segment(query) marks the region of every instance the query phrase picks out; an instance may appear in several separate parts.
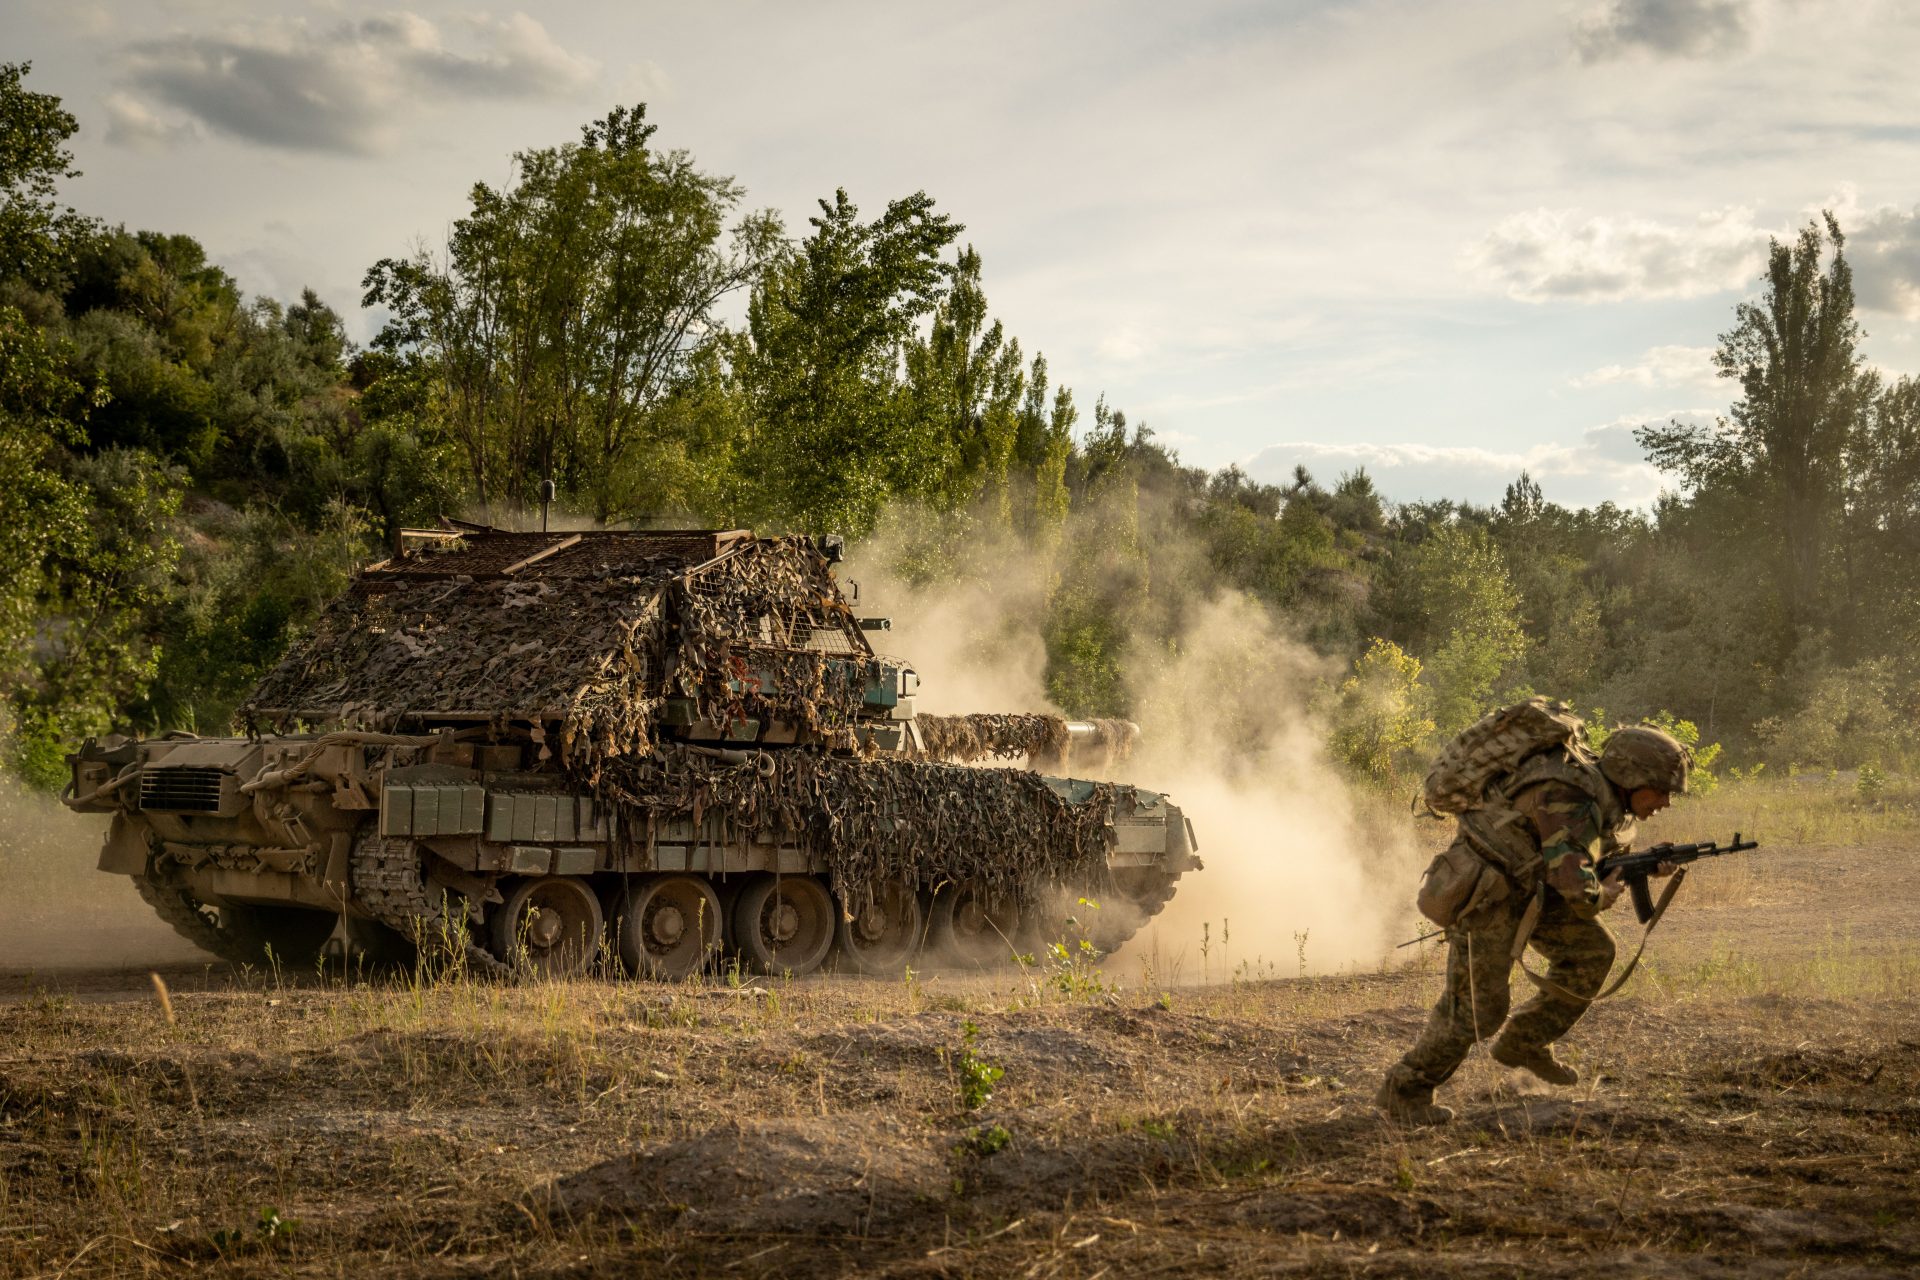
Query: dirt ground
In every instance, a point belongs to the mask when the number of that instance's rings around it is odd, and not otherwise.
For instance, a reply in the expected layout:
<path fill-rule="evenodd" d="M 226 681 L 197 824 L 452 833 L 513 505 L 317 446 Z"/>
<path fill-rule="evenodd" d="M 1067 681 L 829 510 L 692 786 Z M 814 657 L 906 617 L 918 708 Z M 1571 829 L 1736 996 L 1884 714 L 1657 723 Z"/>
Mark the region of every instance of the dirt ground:
<path fill-rule="evenodd" d="M 763 1275 L 1057 1276 L 1231 1274 L 1691 1275 L 1912 1274 L 1920 1265 L 1920 978 L 1913 835 L 1869 831 L 1858 843 L 1768 848 L 1766 860 L 1698 871 L 1625 994 L 1596 1008 L 1565 1046 L 1585 1079 L 1568 1091 L 1531 1085 L 1476 1054 L 1443 1095 L 1462 1115 L 1443 1130 L 1399 1129 L 1368 1106 L 1378 1075 L 1415 1033 L 1440 984 L 1430 947 L 1399 952 L 1404 967 L 1369 973 L 1158 990 L 1131 974 L 1056 969 L 732 985 L 327 983 L 229 975 L 202 962 L 163 965 L 173 1022 L 146 972 L 11 971 L 0 986 L 0 1274 Z M 1639 932 L 1623 908 L 1611 922 L 1629 944 Z"/>

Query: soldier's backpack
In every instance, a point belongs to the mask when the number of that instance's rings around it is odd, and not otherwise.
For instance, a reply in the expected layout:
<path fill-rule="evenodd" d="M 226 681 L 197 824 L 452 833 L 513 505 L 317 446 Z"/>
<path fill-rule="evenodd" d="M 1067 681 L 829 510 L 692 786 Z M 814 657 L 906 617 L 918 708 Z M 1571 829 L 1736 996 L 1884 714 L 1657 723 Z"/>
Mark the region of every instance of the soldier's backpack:
<path fill-rule="evenodd" d="M 1530 758 L 1555 747 L 1568 747 L 1576 759 L 1593 759 L 1583 722 L 1567 704 L 1539 696 L 1494 711 L 1465 729 L 1446 745 L 1426 776 L 1423 787 L 1423 802 L 1433 814 L 1458 815 L 1480 807 L 1495 798 L 1493 788 L 1511 778 Z"/>
<path fill-rule="evenodd" d="M 1598 774 L 1582 721 L 1566 704 L 1538 697 L 1494 711 L 1458 734 L 1443 750 L 1424 781 L 1423 798 L 1430 813 L 1458 817 L 1459 829 L 1454 844 L 1434 859 L 1423 876 L 1416 901 L 1424 916 L 1446 928 L 1507 898 L 1512 891 L 1530 895 L 1537 886 L 1541 862 L 1526 820 L 1509 802 L 1515 785 L 1548 780 L 1565 781 L 1592 793 L 1605 791 L 1592 780 Z"/>

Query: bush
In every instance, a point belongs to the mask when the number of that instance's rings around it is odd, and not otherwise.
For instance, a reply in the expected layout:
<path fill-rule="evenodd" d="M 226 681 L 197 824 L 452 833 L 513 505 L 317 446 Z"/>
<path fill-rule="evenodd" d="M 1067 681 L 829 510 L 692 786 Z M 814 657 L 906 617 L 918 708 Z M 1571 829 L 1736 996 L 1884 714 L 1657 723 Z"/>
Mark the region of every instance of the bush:
<path fill-rule="evenodd" d="M 1419 710 L 1421 662 L 1389 641 L 1375 636 L 1365 654 L 1354 662 L 1353 674 L 1340 685 L 1330 745 L 1336 759 L 1354 775 L 1392 788 L 1403 770 L 1417 770 L 1421 757 L 1430 752 L 1436 724 Z"/>
<path fill-rule="evenodd" d="M 1701 746 L 1699 729 L 1694 722 L 1676 717 L 1663 709 L 1645 721 L 1646 725 L 1667 732 L 1688 748 L 1694 758 L 1689 777 L 1689 790 L 1691 795 L 1704 796 L 1712 794 L 1721 781 L 1711 768 L 1722 754 L 1722 746 L 1718 742 Z"/>
<path fill-rule="evenodd" d="M 1754 727 L 1770 758 L 1783 764 L 1790 760 L 1818 767 L 1842 769 L 1872 764 L 1882 768 L 1913 762 L 1920 754 L 1920 683 L 1899 671 L 1890 660 L 1877 659 L 1823 671 L 1812 681 L 1804 705 L 1791 715 L 1766 719 Z"/>

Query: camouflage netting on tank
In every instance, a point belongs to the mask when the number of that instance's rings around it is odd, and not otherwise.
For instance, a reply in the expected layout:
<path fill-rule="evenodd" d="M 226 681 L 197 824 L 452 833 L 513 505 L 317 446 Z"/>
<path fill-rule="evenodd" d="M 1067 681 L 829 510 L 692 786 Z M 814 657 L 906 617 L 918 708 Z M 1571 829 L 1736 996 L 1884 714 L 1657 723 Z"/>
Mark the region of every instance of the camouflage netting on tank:
<path fill-rule="evenodd" d="M 863 652 L 843 652 L 830 661 L 827 652 L 809 647 L 819 622 L 845 611 L 823 566 L 779 543 L 751 545 L 717 566 L 675 582 L 672 595 L 679 636 L 667 681 L 670 694 L 691 697 L 701 718 L 727 731 L 747 721 L 781 720 L 818 735 L 831 746 L 853 746 L 852 721 L 862 705 L 872 660 Z"/>
<path fill-rule="evenodd" d="M 1098 729 L 1101 764 L 1109 766 L 1129 759 L 1138 738 L 1139 728 L 1133 721 L 1123 719 L 1095 718 L 1090 722 Z"/>
<path fill-rule="evenodd" d="M 896 878 L 926 890 L 950 882 L 978 882 L 990 893 L 1029 904 L 1054 887 L 1104 894 L 1112 885 L 1107 860 L 1114 841 L 1115 790 L 1096 783 L 1085 801 L 1069 802 L 1033 772 L 886 759 L 857 760 L 805 752 L 751 752 L 732 760 L 682 747 L 664 746 L 650 758 L 607 761 L 600 774 L 600 795 L 621 809 L 626 841 L 650 849 L 662 820 L 687 817 L 696 825 L 718 811 L 730 829 L 721 839 L 743 839 L 762 829 L 783 832 L 827 866 L 833 887 L 845 902 L 863 901 L 867 893 Z"/>
<path fill-rule="evenodd" d="M 923 737 L 927 758 L 968 764 L 989 758 L 1004 760 L 1065 755 L 1070 738 L 1063 718 L 1043 714 L 976 714 L 948 716 L 921 714 L 914 717 Z"/>
<path fill-rule="evenodd" d="M 292 721 L 390 730 L 409 717 L 529 722 L 543 747 L 554 729 L 562 759 L 591 782 L 598 760 L 651 752 L 663 701 L 688 697 L 696 716 L 725 733 L 749 721 L 785 720 L 840 748 L 854 745 L 850 723 L 862 704 L 872 659 L 819 554 L 805 538 L 731 539 L 730 550 L 699 565 L 700 544 L 713 548 L 715 536 L 595 533 L 582 535 L 470 534 L 432 552 L 410 554 L 367 571 L 256 689 L 244 710 L 253 719 L 282 727 Z"/>
<path fill-rule="evenodd" d="M 1096 719 L 1089 722 L 1096 730 L 1090 741 L 1076 741 L 1064 719 L 1053 715 L 1029 713 L 1025 714 L 977 714 L 948 716 L 921 714 L 915 718 L 925 744 L 925 758 L 968 764 L 991 758 L 1005 760 L 1025 757 L 1038 768 L 1063 767 L 1073 764 L 1107 767 L 1130 756 L 1138 728 L 1127 720 Z"/>
<path fill-rule="evenodd" d="M 324 612 L 313 629 L 256 688 L 245 709 L 249 715 L 385 729 L 416 712 L 563 722 L 574 737 L 604 751 L 645 751 L 649 746 L 647 709 L 658 680 L 658 657 L 663 635 L 663 580 L 622 578 L 598 580 L 431 579 L 414 582 L 365 578 Z"/>

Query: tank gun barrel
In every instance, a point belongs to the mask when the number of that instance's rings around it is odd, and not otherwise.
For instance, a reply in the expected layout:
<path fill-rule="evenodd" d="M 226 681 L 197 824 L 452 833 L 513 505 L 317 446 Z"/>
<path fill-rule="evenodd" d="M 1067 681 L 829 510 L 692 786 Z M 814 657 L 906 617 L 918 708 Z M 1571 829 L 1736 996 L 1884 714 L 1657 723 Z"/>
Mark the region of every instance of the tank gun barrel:
<path fill-rule="evenodd" d="M 1137 723 L 1127 720 L 1068 720 L 1062 722 L 1070 738 L 1075 744 L 1086 743 L 1105 743 L 1123 737 L 1130 741 L 1137 738 L 1139 731 Z"/>
<path fill-rule="evenodd" d="M 985 759 L 1010 760 L 1024 757 L 1032 767 L 1045 771 L 1067 768 L 1071 763 L 1108 765 L 1128 757 L 1140 731 L 1134 722 L 1118 719 L 1071 720 L 1040 713 L 984 714 L 948 716 L 922 714 L 915 717 L 926 758 L 972 764 Z"/>

